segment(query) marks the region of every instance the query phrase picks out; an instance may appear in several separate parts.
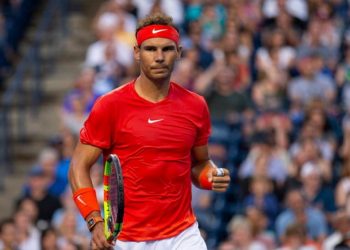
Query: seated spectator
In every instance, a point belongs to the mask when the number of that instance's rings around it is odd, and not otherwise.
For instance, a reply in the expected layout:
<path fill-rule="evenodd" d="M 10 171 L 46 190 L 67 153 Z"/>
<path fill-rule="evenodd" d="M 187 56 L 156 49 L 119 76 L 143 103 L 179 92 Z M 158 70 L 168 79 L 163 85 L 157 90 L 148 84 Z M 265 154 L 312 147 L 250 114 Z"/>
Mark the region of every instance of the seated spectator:
<path fill-rule="evenodd" d="M 64 109 L 61 115 L 61 117 L 62 123 L 64 128 L 66 128 L 74 134 L 77 135 L 79 134 L 80 130 L 83 126 L 84 123 L 88 116 L 88 112 L 86 110 L 86 105 L 85 100 L 83 95 L 79 93 L 75 93 L 77 94 L 72 94 L 69 96 L 69 100 L 67 100 L 70 104 L 71 107 L 69 112 L 65 112 Z"/>
<path fill-rule="evenodd" d="M 204 95 L 207 101 L 210 111 L 212 120 L 219 120 L 231 122 L 235 122 L 238 116 L 251 107 L 248 97 L 243 93 L 233 87 L 235 85 L 234 81 L 235 73 L 232 68 L 230 68 L 222 64 L 224 62 L 218 62 L 213 65 L 196 79 L 194 87 L 194 90 L 200 94 Z"/>
<path fill-rule="evenodd" d="M 267 177 L 263 176 L 256 176 L 251 179 L 250 188 L 251 194 L 245 197 L 243 202 L 245 211 L 252 207 L 262 211 L 266 215 L 268 222 L 268 229 L 273 230 L 275 219 L 279 211 L 279 206 L 278 201 L 276 197 L 272 191 L 272 183 Z"/>
<path fill-rule="evenodd" d="M 71 213 L 75 213 L 76 227 L 76 231 L 81 235 L 89 236 L 89 232 L 86 226 L 86 223 L 84 219 L 79 212 L 72 198 L 72 193 L 70 188 L 66 189 L 65 193 L 63 193 L 60 200 L 63 206 L 55 211 L 52 217 L 51 224 L 54 228 L 58 229 L 62 223 L 65 215 L 67 211 L 70 211 Z"/>
<path fill-rule="evenodd" d="M 15 224 L 13 219 L 11 218 L 5 218 L 0 221 L 0 249 L 7 250 L 17 249 L 18 242 L 16 239 L 16 233 L 17 233 Z"/>
<path fill-rule="evenodd" d="M 56 176 L 55 181 L 50 187 L 50 193 L 57 197 L 61 196 L 65 191 L 68 185 L 68 172 L 72 155 L 77 141 L 77 137 L 69 130 L 65 128 L 63 128 L 59 136 L 53 140 L 57 140 L 51 142 L 51 146 L 55 148 L 59 152 L 60 158 L 57 165 L 56 170 Z"/>
<path fill-rule="evenodd" d="M 267 77 L 266 72 L 260 72 L 258 80 L 253 87 L 252 98 L 257 109 L 262 112 L 271 111 L 279 111 L 283 110 L 286 102 L 286 98 L 284 95 L 284 86 L 279 83 L 275 82 Z"/>
<path fill-rule="evenodd" d="M 294 78 L 287 84 L 288 88 L 287 92 L 291 102 L 291 107 L 296 106 L 300 103 L 304 108 L 309 103 L 315 99 L 321 99 L 325 103 L 327 108 L 333 107 L 336 95 L 336 91 L 335 84 L 332 79 L 328 76 L 322 74 L 318 74 L 315 63 L 310 57 L 306 56 L 303 58 L 298 60 L 298 68 L 300 72 L 300 76 Z"/>
<path fill-rule="evenodd" d="M 262 210 L 255 207 L 248 207 L 246 210 L 246 215 L 248 219 L 252 224 L 254 235 L 256 235 L 256 237 L 257 241 L 261 242 L 266 248 L 267 249 L 275 249 L 276 247 L 276 241 L 274 231 L 269 229 L 268 226 L 268 218 L 264 212 Z"/>
<path fill-rule="evenodd" d="M 339 64 L 338 65 L 336 71 L 335 80 L 337 84 L 337 86 L 340 92 L 339 94 L 340 96 L 342 106 L 348 111 L 349 111 L 350 107 L 350 46 L 347 46 L 344 52 L 344 60 Z"/>
<path fill-rule="evenodd" d="M 94 93 L 98 95 L 102 95 L 110 91 L 122 83 L 123 79 L 126 75 L 126 68 L 116 60 L 117 56 L 116 54 L 117 52 L 113 43 L 110 43 L 106 45 L 104 52 L 104 62 L 99 65 L 95 66 L 96 73 L 95 82 L 93 87 Z"/>
<path fill-rule="evenodd" d="M 218 248 L 219 250 L 238 249 L 264 250 L 267 250 L 263 243 L 257 240 L 256 236 L 254 234 L 252 225 L 250 221 L 246 217 L 238 215 L 232 218 L 228 226 L 229 235 L 228 240 L 220 244 Z"/>
<path fill-rule="evenodd" d="M 41 232 L 40 244 L 41 250 L 58 250 L 58 246 L 57 242 L 58 236 L 57 231 L 53 228 L 48 228 Z"/>
<path fill-rule="evenodd" d="M 330 183 L 332 179 L 332 175 L 333 175 L 331 166 L 330 161 L 324 158 L 321 152 L 322 152 L 319 145 L 316 140 L 311 137 L 305 137 L 299 141 L 294 143 L 291 147 L 290 150 L 292 156 L 293 162 L 296 164 L 291 168 L 289 170 L 289 176 L 296 178 L 300 175 L 301 168 L 305 163 L 309 162 L 318 166 L 321 172 L 322 180 L 326 183 Z M 313 128 L 309 128 L 310 130 Z"/>
<path fill-rule="evenodd" d="M 17 211 L 14 216 L 14 218 L 16 229 L 16 240 L 18 244 L 18 249 L 21 250 L 31 249 L 32 250 L 40 250 L 40 232 L 30 220 L 30 219 L 25 213 L 21 211 Z"/>
<path fill-rule="evenodd" d="M 49 194 L 48 189 L 50 183 L 50 179 L 42 169 L 34 169 L 29 173 L 28 182 L 28 192 L 24 193 L 20 197 L 17 201 L 18 204 L 24 199 L 28 197 L 35 201 L 39 210 L 38 215 L 38 223 L 42 224 L 42 229 L 44 229 L 49 225 L 52 218 L 54 212 L 62 206 L 58 198 L 53 196 Z"/>
<path fill-rule="evenodd" d="M 42 228 L 40 224 L 37 224 L 38 220 L 38 215 L 39 211 L 37 205 L 35 201 L 29 197 L 26 198 L 22 199 L 16 206 L 15 210 L 18 212 L 21 212 L 27 216 L 31 224 L 32 224 L 38 227 L 38 228 Z"/>
<path fill-rule="evenodd" d="M 199 70 L 196 66 L 194 61 L 189 58 L 183 58 L 176 64 L 172 75 L 172 81 L 173 81 L 179 84 L 187 89 L 192 90 L 193 88 L 194 80 Z"/>
<path fill-rule="evenodd" d="M 305 200 L 300 190 L 296 189 L 292 189 L 287 191 L 286 198 L 286 208 L 283 212 L 279 214 L 276 220 L 276 225 L 275 225 L 277 236 L 281 240 L 285 234 L 287 229 L 290 225 L 294 223 L 298 223 L 306 228 L 306 236 L 313 240 L 317 242 L 322 243 L 326 236 L 328 232 L 327 226 L 326 219 L 322 211 L 309 206 Z"/>
<path fill-rule="evenodd" d="M 248 155 L 240 167 L 239 171 L 239 175 L 241 179 L 243 179 L 254 176 L 264 176 L 268 178 L 277 183 L 278 186 L 282 186 L 287 176 L 287 171 L 288 167 L 284 159 L 275 154 L 274 153 L 275 139 L 269 131 L 261 131 L 256 133 L 253 137 L 253 141 Z"/>
<path fill-rule="evenodd" d="M 322 211 L 323 211 L 329 223 L 332 215 L 336 210 L 334 199 L 334 195 L 332 189 L 326 185 L 322 185 L 321 169 L 317 165 L 310 163 L 305 163 L 302 167 L 300 175 L 301 179 L 301 191 L 303 194 L 306 201 L 309 205 Z"/>
<path fill-rule="evenodd" d="M 304 225 L 295 223 L 296 224 L 290 224 L 287 228 L 282 238 L 282 246 L 277 250 L 292 250 L 296 249 L 301 250 L 316 250 L 320 249 L 319 245 L 315 242 L 307 238 L 307 232 L 305 229 Z"/>
<path fill-rule="evenodd" d="M 93 87 L 95 80 L 96 73 L 94 69 L 90 68 L 84 68 L 81 72 L 74 84 L 73 88 L 67 93 L 65 95 L 63 102 L 62 112 L 65 113 L 69 113 L 73 111 L 73 105 L 72 101 L 74 101 L 74 97 L 72 100 L 71 96 L 75 96 L 77 95 L 82 97 L 84 105 L 84 112 L 88 114 L 91 110 L 94 103 L 99 96 L 94 92 Z"/>
<path fill-rule="evenodd" d="M 76 224 L 77 222 L 76 217 L 76 213 L 70 210 L 66 210 L 64 213 L 60 224 L 58 224 L 56 229 L 58 233 L 58 243 L 59 249 L 64 249 L 69 246 L 72 245 L 79 249 L 88 250 L 90 246 L 90 238 L 86 237 L 85 235 L 81 235 L 77 230 Z"/>

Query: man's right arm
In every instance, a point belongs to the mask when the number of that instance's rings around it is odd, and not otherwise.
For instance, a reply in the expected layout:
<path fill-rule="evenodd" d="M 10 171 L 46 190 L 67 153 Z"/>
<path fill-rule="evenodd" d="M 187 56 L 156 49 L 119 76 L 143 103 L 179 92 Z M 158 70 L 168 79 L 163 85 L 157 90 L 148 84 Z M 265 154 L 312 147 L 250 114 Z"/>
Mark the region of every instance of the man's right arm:
<path fill-rule="evenodd" d="M 69 171 L 69 180 L 73 193 L 79 189 L 89 187 L 93 187 L 92 181 L 90 175 L 90 170 L 93 165 L 98 159 L 102 152 L 100 148 L 78 142 L 78 144 L 73 155 Z"/>
<path fill-rule="evenodd" d="M 93 187 L 92 180 L 90 174 L 90 170 L 93 165 L 98 159 L 103 151 L 100 148 L 78 142 L 77 146 L 73 155 L 69 171 L 69 180 L 70 184 L 74 197 L 74 199 L 78 207 L 84 218 L 87 222 L 94 218 L 101 218 L 99 207 Z M 113 245 L 107 242 L 104 233 L 103 223 L 96 223 L 92 229 L 92 245 L 93 249 L 111 249 Z M 98 209 L 92 209 L 96 207 Z"/>

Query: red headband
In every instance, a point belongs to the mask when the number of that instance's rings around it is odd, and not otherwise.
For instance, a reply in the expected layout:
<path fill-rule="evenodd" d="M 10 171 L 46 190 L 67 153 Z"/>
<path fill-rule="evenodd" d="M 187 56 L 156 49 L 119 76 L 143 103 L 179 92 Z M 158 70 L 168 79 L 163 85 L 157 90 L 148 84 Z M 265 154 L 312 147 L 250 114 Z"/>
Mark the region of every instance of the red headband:
<path fill-rule="evenodd" d="M 169 25 L 150 25 L 142 28 L 137 32 L 136 37 L 137 43 L 139 47 L 142 43 L 144 41 L 151 38 L 166 38 L 172 40 L 177 44 L 178 44 L 179 40 L 179 34 L 177 30 L 173 27 Z"/>

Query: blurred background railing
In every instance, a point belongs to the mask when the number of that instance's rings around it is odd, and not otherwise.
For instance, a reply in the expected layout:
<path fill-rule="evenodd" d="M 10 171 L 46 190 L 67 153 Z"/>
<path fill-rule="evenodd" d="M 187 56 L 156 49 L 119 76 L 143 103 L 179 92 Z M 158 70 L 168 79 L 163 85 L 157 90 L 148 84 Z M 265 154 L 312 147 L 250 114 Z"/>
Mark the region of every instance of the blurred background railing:
<path fill-rule="evenodd" d="M 27 134 L 26 119 L 28 115 L 35 116 L 39 116 L 38 106 L 42 98 L 43 87 L 42 84 L 42 78 L 45 73 L 54 71 L 55 56 L 59 53 L 60 44 L 68 32 L 66 23 L 68 4 L 68 0 L 49 0 L 46 5 L 39 19 L 39 23 L 36 27 L 33 37 L 20 60 L 14 67 L 14 72 L 3 92 L 0 104 L 0 189 L 4 188 L 4 181 L 5 175 L 14 171 L 12 143 L 16 141 L 26 142 Z M 49 44 L 56 49 L 45 53 L 44 47 Z"/>

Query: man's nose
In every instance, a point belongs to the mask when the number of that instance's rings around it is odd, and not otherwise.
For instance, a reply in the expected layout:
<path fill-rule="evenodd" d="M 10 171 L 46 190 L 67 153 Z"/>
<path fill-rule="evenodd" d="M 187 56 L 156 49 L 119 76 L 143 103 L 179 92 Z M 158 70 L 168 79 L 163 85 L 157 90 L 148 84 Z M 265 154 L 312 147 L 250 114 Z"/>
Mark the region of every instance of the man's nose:
<path fill-rule="evenodd" d="M 158 62 L 163 62 L 164 60 L 164 52 L 161 50 L 157 50 L 155 56 L 155 60 Z"/>

